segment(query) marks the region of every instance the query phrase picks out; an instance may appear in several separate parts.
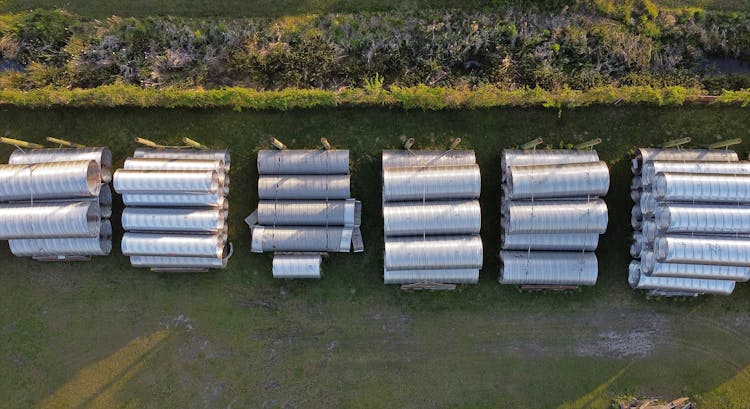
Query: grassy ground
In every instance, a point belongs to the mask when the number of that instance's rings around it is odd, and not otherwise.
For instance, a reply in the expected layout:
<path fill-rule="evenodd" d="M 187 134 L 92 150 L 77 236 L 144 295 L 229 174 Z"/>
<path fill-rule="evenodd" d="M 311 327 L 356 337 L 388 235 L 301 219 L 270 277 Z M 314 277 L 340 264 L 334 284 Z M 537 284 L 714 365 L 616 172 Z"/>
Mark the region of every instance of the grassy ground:
<path fill-rule="evenodd" d="M 119 253 L 84 264 L 41 264 L 11 257 L 5 244 L 0 245 L 0 393 L 6 407 L 154 407 L 416 407 L 601 408 L 615 395 L 630 393 L 670 397 L 689 393 L 698 396 L 703 408 L 748 408 L 750 392 L 750 285 L 741 284 L 730 298 L 707 297 L 686 301 L 649 301 L 626 285 L 629 221 L 628 162 L 631 147 L 690 135 L 700 145 L 724 138 L 745 137 L 750 121 L 746 108 L 609 108 L 565 111 L 526 109 L 427 113 L 380 110 L 342 110 L 277 113 L 162 110 L 1 110 L 4 135 L 38 141 L 50 135 L 91 143 L 108 143 L 120 163 L 132 152 L 134 135 L 176 143 L 181 136 L 190 136 L 216 146 L 230 146 L 233 154 L 230 236 L 237 250 L 228 270 L 196 275 L 167 275 L 132 269 Z M 610 226 L 599 247 L 600 275 L 598 286 L 573 294 L 520 294 L 515 288 L 497 285 L 499 234 L 499 151 L 539 136 L 553 144 L 603 137 L 599 155 L 611 164 Z M 397 287 L 382 285 L 382 235 L 378 156 L 381 149 L 398 146 L 405 137 L 416 137 L 418 146 L 446 146 L 452 137 L 462 137 L 464 147 L 476 149 L 483 174 L 482 208 L 485 261 L 480 284 L 449 293 L 402 293 Z M 365 254 L 335 254 L 324 262 L 325 278 L 317 282 L 284 282 L 271 279 L 270 256 L 249 253 L 249 234 L 242 220 L 256 204 L 254 154 L 272 134 L 292 147 L 312 147 L 324 135 L 338 147 L 352 149 L 354 196 L 364 201 Z M 0 147 L 2 161 L 11 150 Z"/>
<path fill-rule="evenodd" d="M 236 0 L 217 0 L 213 1 L 183 0 L 160 1 L 152 0 L 133 0 L 125 2 L 114 0 L 0 0 L 0 12 L 17 11 L 43 7 L 64 8 L 79 15 L 97 18 L 106 17 L 111 15 L 134 16 L 163 15 L 240 17 L 293 15 L 315 13 L 346 13 L 368 11 L 379 11 L 452 8 L 479 9 L 513 6 L 523 6 L 527 8 L 530 4 L 541 7 L 553 7 L 557 10 L 566 0 L 547 1 L 525 0 L 463 0 L 459 2 L 447 0 L 257 0 L 250 1 Z M 660 0 L 655 3 L 669 7 L 694 6 L 712 10 L 750 11 L 750 0 L 692 0 L 686 1 Z"/>

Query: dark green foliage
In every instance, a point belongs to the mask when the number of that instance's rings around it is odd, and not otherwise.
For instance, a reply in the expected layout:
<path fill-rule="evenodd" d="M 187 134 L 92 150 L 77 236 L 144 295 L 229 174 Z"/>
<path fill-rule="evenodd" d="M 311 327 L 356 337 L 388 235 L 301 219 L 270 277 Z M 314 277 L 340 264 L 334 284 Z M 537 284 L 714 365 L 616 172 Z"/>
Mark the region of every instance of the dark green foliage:
<path fill-rule="evenodd" d="M 362 87 L 366 79 L 381 75 L 385 86 L 476 87 L 491 85 L 508 90 L 540 87 L 551 92 L 567 88 L 583 90 L 612 85 L 702 87 L 702 75 L 713 93 L 718 89 L 717 80 L 703 68 L 711 57 L 746 59 L 750 54 L 750 15 L 739 13 L 704 12 L 696 9 L 658 9 L 648 0 L 617 2 L 602 0 L 580 1 L 552 11 L 549 7 L 476 12 L 454 10 L 360 14 L 315 15 L 227 20 L 223 19 L 189 19 L 173 17 L 118 18 L 88 21 L 61 11 L 39 11 L 7 16 L 0 23 L 0 49 L 5 57 L 28 65 L 24 89 L 49 86 L 89 88 L 118 82 L 147 87 L 211 88 L 225 86 L 239 86 L 268 91 L 290 87 L 334 90 L 344 87 Z M 745 86 L 743 81 L 727 80 L 720 86 L 730 90 Z"/>

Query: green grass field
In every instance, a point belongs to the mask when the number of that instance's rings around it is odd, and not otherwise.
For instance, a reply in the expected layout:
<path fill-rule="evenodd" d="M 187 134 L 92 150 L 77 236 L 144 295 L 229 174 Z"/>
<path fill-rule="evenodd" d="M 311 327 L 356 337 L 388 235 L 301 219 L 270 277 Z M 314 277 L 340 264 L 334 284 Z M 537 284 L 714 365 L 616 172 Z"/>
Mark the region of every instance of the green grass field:
<path fill-rule="evenodd" d="M 224 408 L 393 407 L 605 408 L 612 397 L 623 393 L 669 397 L 696 395 L 702 408 L 741 409 L 750 403 L 750 285 L 740 283 L 732 297 L 650 301 L 627 286 L 629 215 L 629 159 L 632 147 L 690 135 L 698 145 L 726 138 L 747 137 L 750 121 L 747 109 L 611 107 L 563 111 L 536 109 L 424 112 L 377 110 L 315 110 L 278 113 L 184 110 L 25 110 L 4 108 L 0 113 L 4 135 L 35 141 L 51 136 L 110 146 L 119 165 L 132 152 L 134 135 L 174 144 L 185 135 L 218 147 L 230 146 L 233 154 L 230 235 L 236 250 L 228 270 L 194 275 L 168 275 L 133 269 L 119 253 L 84 264 L 42 264 L 11 257 L 4 242 L 0 247 L 0 392 L 4 407 L 76 408 Z M 516 288 L 498 285 L 499 215 L 499 151 L 540 136 L 553 145 L 603 137 L 599 155 L 611 165 L 610 226 L 599 248 L 600 276 L 598 285 L 572 294 L 520 294 Z M 483 174 L 482 208 L 485 263 L 479 284 L 444 293 L 403 293 L 397 287 L 382 285 L 382 224 L 380 206 L 379 150 L 398 146 L 405 137 L 415 137 L 418 147 L 445 147 L 454 136 L 463 138 L 463 147 L 476 149 Z M 270 272 L 270 257 L 249 252 L 249 233 L 242 220 L 256 205 L 255 153 L 272 134 L 294 148 L 312 147 L 324 135 L 337 147 L 352 149 L 354 196 L 364 202 L 365 254 L 337 254 L 324 261 L 325 278 L 319 281 L 274 282 Z M 0 160 L 4 161 L 11 149 L 0 146 Z M 750 151 L 749 140 L 739 150 Z"/>
<path fill-rule="evenodd" d="M 213 1 L 183 0 L 158 1 L 152 0 L 133 0 L 125 2 L 114 0 L 0 0 L 0 12 L 20 11 L 33 8 L 63 8 L 80 15 L 96 18 L 100 18 L 114 15 L 129 16 L 174 15 L 194 17 L 212 16 L 235 17 L 297 15 L 315 13 L 339 13 L 374 12 L 398 10 L 440 9 L 449 8 L 474 9 L 489 9 L 516 6 L 527 7 L 532 4 L 541 7 L 549 7 L 549 1 L 526 0 L 463 0 L 459 2 L 447 0 L 257 0 L 250 1 L 236 0 L 217 0 Z M 668 7 L 694 6 L 712 10 L 750 11 L 750 0 L 691 0 L 687 1 L 659 0 L 655 3 Z M 555 5 L 563 4 L 563 0 L 556 0 Z"/>

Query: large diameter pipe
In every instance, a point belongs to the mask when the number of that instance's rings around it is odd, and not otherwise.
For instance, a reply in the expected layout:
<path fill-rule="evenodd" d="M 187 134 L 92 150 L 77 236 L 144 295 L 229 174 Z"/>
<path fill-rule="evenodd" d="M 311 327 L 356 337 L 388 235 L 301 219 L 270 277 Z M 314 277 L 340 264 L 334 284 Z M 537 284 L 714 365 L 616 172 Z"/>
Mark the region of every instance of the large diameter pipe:
<path fill-rule="evenodd" d="M 639 261 L 631 261 L 629 268 L 628 282 L 633 289 L 652 290 L 669 291 L 673 292 L 702 294 L 731 295 L 735 287 L 735 282 L 730 280 L 697 279 L 693 278 L 662 277 L 648 276 L 641 273 Z"/>
<path fill-rule="evenodd" d="M 219 193 L 169 193 L 165 194 L 157 193 L 124 193 L 122 196 L 124 204 L 128 206 L 161 207 L 161 206 L 170 207 L 217 207 L 226 209 L 228 204 L 223 194 Z"/>
<path fill-rule="evenodd" d="M 123 237 L 121 245 L 122 253 L 126 256 L 142 255 L 159 256 L 179 256 L 202 257 L 214 257 L 221 258 L 224 251 L 225 243 L 225 238 L 222 234 L 211 235 L 189 234 L 145 233 L 140 233 L 126 232 Z"/>
<path fill-rule="evenodd" d="M 118 169 L 115 173 L 113 183 L 115 190 L 119 193 L 214 193 L 218 191 L 219 185 L 218 175 L 216 171 L 159 171 Z"/>
<path fill-rule="evenodd" d="M 750 175 L 724 175 L 702 174 L 660 173 L 654 177 L 652 190 L 656 199 L 662 201 L 712 202 L 717 203 L 750 203 Z"/>
<path fill-rule="evenodd" d="M 438 201 L 425 203 L 417 202 L 405 202 L 387 203 L 383 204 L 384 229 L 386 236 L 424 235 L 480 234 L 481 225 L 481 210 L 478 200 L 459 200 L 455 201 Z"/>
<path fill-rule="evenodd" d="M 706 233 L 717 234 L 750 233 L 750 207 L 744 206 L 709 205 L 703 204 L 699 205 L 691 204 L 666 203 L 659 206 L 656 211 L 655 218 L 657 226 L 661 232 L 674 233 Z"/>
<path fill-rule="evenodd" d="M 25 164 L 33 164 L 57 162 L 95 161 L 100 167 L 110 169 L 112 168 L 112 155 L 110 150 L 106 148 L 101 147 L 99 148 L 51 148 L 24 150 L 16 150 L 11 153 L 8 163 L 20 165 Z"/>
<path fill-rule="evenodd" d="M 345 200 L 333 200 L 329 201 L 319 200 L 312 201 L 304 200 L 275 201 L 265 200 L 259 201 L 257 210 L 258 224 L 269 226 L 351 226 L 355 224 L 356 202 L 353 198 Z"/>
<path fill-rule="evenodd" d="M 0 165 L 0 201 L 9 201 L 47 199 L 61 199 L 98 196 L 102 185 L 101 174 L 101 168 L 95 161 L 76 161 L 74 162 L 60 162 L 20 165 Z"/>
<path fill-rule="evenodd" d="M 580 252 L 508 251 L 503 250 L 499 253 L 502 265 L 500 273 L 500 284 L 527 285 L 531 284 L 542 285 L 572 285 L 576 286 L 595 285 L 598 277 L 598 263 L 595 253 Z"/>
<path fill-rule="evenodd" d="M 231 165 L 231 158 L 229 150 L 198 150 L 194 149 L 146 148 L 140 148 L 135 150 L 133 158 L 148 158 L 171 159 L 198 160 L 220 160 L 224 162 L 225 169 L 228 173 Z"/>
<path fill-rule="evenodd" d="M 301 227 L 281 226 L 257 226 L 252 229 L 251 251 L 257 252 L 350 252 L 353 228 L 339 226 L 319 227 L 305 226 Z"/>
<path fill-rule="evenodd" d="M 657 261 L 663 262 L 697 264 L 709 264 L 739 266 L 750 266 L 750 238 L 744 237 L 700 236 L 690 236 L 668 235 L 659 237 L 655 240 L 654 249 Z"/>
<path fill-rule="evenodd" d="M 222 269 L 227 267 L 227 259 L 219 257 L 183 257 L 161 256 L 131 256 L 130 261 L 132 266 L 138 268 L 143 268 L 188 269 L 194 269 L 211 268 Z"/>
<path fill-rule="evenodd" d="M 448 269 L 426 270 L 390 270 L 384 269 L 384 284 L 408 284 L 424 282 L 428 282 L 458 284 L 477 284 L 479 277 L 479 269 Z"/>
<path fill-rule="evenodd" d="M 259 177 L 258 184 L 258 195 L 260 200 L 321 200 L 330 199 L 337 200 L 348 199 L 350 196 L 350 175 L 264 175 Z"/>
<path fill-rule="evenodd" d="M 0 239 L 6 240 L 11 239 L 51 238 L 70 237 L 98 237 L 101 217 L 99 203 L 91 201 L 84 202 L 56 204 L 52 203 L 38 204 L 0 204 Z"/>
<path fill-rule="evenodd" d="M 390 270 L 435 269 L 480 269 L 483 261 L 483 252 L 481 238 L 477 236 L 429 236 L 425 237 L 385 237 L 385 269 Z"/>
<path fill-rule="evenodd" d="M 383 201 L 430 200 L 461 199 L 479 199 L 481 188 L 481 179 L 479 167 L 475 165 L 464 165 L 460 166 L 408 167 L 387 168 L 383 170 Z"/>
<path fill-rule="evenodd" d="M 221 160 L 199 160 L 177 159 L 141 158 L 128 158 L 124 164 L 124 169 L 133 170 L 150 170 L 173 171 L 216 171 L 220 182 L 223 183 L 227 177 L 225 163 Z"/>
<path fill-rule="evenodd" d="M 683 162 L 690 161 L 713 162 L 738 162 L 739 158 L 736 152 L 723 149 L 694 149 L 672 148 L 638 148 L 635 153 L 636 160 L 641 164 L 650 161 L 679 161 Z"/>
<path fill-rule="evenodd" d="M 275 254 L 272 263 L 272 274 L 275 279 L 319 279 L 321 276 L 321 268 L 322 256 L 319 254 Z"/>
<path fill-rule="evenodd" d="M 528 250 L 551 251 L 572 251 L 576 250 L 587 251 L 592 251 L 596 250 L 599 240 L 599 233 L 596 232 L 590 233 L 508 233 L 502 232 L 502 250 Z"/>
<path fill-rule="evenodd" d="M 12 239 L 8 241 L 11 252 L 16 256 L 21 257 L 53 257 L 76 256 L 105 256 L 110 254 L 112 249 L 112 229 L 110 221 L 106 220 L 101 223 L 99 236 L 87 238 L 68 238 L 24 239 Z"/>
<path fill-rule="evenodd" d="M 283 150 L 259 150 L 257 161 L 258 173 L 261 175 L 304 175 L 345 174 L 349 174 L 349 150 L 296 150 L 287 149 Z"/>
<path fill-rule="evenodd" d="M 642 253 L 640 268 L 643 274 L 655 277 L 672 277 L 702 279 L 716 279 L 738 281 L 744 282 L 750 280 L 750 267 L 729 266 L 700 264 L 678 263 L 669 263 L 657 262 L 653 251 L 647 250 Z"/>
<path fill-rule="evenodd" d="M 597 152 L 593 150 L 565 150 L 561 149 L 555 150 L 548 150 L 544 149 L 534 150 L 518 150 L 506 149 L 502 151 L 501 162 L 502 176 L 504 180 L 511 166 L 550 165 L 556 165 L 582 163 L 600 162 Z"/>
<path fill-rule="evenodd" d="M 505 193 L 509 199 L 538 199 L 549 198 L 603 196 L 608 192 L 610 180 L 608 167 L 604 161 L 599 162 L 571 164 L 520 166 L 510 166 L 507 176 Z"/>
<path fill-rule="evenodd" d="M 608 213 L 606 204 L 601 198 L 589 201 L 584 200 L 576 201 L 517 201 L 505 202 L 501 224 L 506 233 L 590 233 L 594 232 L 605 233 L 608 222 Z"/>
<path fill-rule="evenodd" d="M 473 150 L 457 150 L 443 151 L 421 150 L 384 150 L 382 154 L 382 164 L 383 169 L 397 167 L 408 167 L 461 166 L 476 164 L 476 157 Z"/>
<path fill-rule="evenodd" d="M 122 225 L 125 230 L 132 231 L 171 232 L 185 232 L 210 233 L 222 231 L 225 224 L 224 211 L 217 208 L 201 209 L 153 208 L 126 207 L 122 214 Z"/>
<path fill-rule="evenodd" d="M 693 161 L 689 162 L 673 161 L 650 161 L 643 164 L 642 175 L 642 180 L 644 185 L 650 185 L 657 173 L 678 173 L 701 174 L 724 174 L 728 175 L 741 174 L 750 174 L 750 162 L 701 162 Z"/>

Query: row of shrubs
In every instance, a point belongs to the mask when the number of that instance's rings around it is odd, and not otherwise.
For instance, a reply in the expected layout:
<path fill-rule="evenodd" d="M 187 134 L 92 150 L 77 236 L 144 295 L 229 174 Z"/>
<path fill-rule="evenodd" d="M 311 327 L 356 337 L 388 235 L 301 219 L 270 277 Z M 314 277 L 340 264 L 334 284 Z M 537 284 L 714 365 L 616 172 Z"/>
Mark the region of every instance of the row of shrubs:
<path fill-rule="evenodd" d="M 475 87 L 491 85 L 504 90 L 520 90 L 539 87 L 551 91 L 567 88 L 585 90 L 606 86 L 699 87 L 718 94 L 721 90 L 750 88 L 750 75 L 720 75 L 708 64 L 713 56 L 750 60 L 750 16 L 742 13 L 705 12 L 699 9 L 660 9 L 648 0 L 579 0 L 554 8 L 471 12 L 452 10 L 236 19 L 158 17 L 88 20 L 61 10 L 39 10 L 0 16 L 0 55 L 24 68 L 21 72 L 0 72 L 0 89 L 33 89 L 47 86 L 89 88 L 118 83 L 148 88 L 245 87 L 260 90 L 294 88 L 336 90 L 345 87 L 364 87 L 366 80 L 379 76 L 386 86 Z"/>
<path fill-rule="evenodd" d="M 32 108 L 78 107 L 199 108 L 221 108 L 263 110 L 282 110 L 342 107 L 386 107 L 410 110 L 472 109 L 502 107 L 543 107 L 556 109 L 571 108 L 599 104 L 648 104 L 660 106 L 679 106 L 689 103 L 750 106 L 750 90 L 734 91 L 723 91 L 719 96 L 707 97 L 704 90 L 674 86 L 659 88 L 647 86 L 630 86 L 624 87 L 606 86 L 583 90 L 562 89 L 557 91 L 549 91 L 538 87 L 509 90 L 502 89 L 492 85 L 485 85 L 474 88 L 429 87 L 424 85 L 409 87 L 392 86 L 388 89 L 362 88 L 347 88 L 339 90 L 330 90 L 287 88 L 282 90 L 257 90 L 241 87 L 231 87 L 212 89 L 145 88 L 131 85 L 116 84 L 87 89 L 74 89 L 47 87 L 25 91 L 10 89 L 0 90 L 0 104 Z"/>

